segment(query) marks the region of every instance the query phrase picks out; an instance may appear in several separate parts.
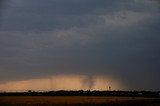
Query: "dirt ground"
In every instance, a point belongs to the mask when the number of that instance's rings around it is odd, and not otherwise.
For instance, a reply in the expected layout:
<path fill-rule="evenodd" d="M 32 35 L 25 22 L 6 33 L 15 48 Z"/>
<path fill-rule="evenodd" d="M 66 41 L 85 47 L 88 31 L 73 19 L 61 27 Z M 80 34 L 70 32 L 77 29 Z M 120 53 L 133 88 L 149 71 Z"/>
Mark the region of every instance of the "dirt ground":
<path fill-rule="evenodd" d="M 160 98 L 154 98 L 136 97 L 114 97 L 96 96 L 0 96 L 0 106 L 92 106 L 90 105 L 95 106 L 160 106 Z"/>

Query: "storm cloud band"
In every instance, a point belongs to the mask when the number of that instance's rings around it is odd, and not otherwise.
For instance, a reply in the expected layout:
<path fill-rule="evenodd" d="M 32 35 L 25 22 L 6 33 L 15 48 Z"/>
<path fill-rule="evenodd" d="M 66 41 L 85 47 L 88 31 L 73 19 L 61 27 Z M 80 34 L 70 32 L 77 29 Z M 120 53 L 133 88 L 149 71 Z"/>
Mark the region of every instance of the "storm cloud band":
<path fill-rule="evenodd" d="M 89 76 L 100 75 L 113 76 L 121 82 L 122 82 L 126 85 L 128 89 L 135 90 L 160 90 L 160 86 L 156 83 L 160 81 L 159 75 L 160 63 L 160 35 L 159 37 L 160 29 L 160 3 L 156 0 L 140 0 L 142 1 L 134 0 L 80 0 L 60 0 L 62 1 L 54 0 L 8 0 L 0 2 L 0 15 L 0 84 L 12 81 L 27 80 L 37 78 L 44 78 L 49 75 L 66 74 L 81 74 Z M 88 84 L 90 80 L 86 78 L 86 84 Z"/>

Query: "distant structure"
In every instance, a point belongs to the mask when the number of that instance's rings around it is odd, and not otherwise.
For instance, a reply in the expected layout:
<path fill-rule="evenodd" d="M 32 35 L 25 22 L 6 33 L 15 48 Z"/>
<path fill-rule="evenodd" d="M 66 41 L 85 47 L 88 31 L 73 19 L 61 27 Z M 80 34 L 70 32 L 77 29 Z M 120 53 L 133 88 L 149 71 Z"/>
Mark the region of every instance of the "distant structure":
<path fill-rule="evenodd" d="M 109 91 L 111 91 L 111 86 L 109 86 Z"/>
<path fill-rule="evenodd" d="M 28 90 L 28 93 L 32 93 L 32 90 Z"/>

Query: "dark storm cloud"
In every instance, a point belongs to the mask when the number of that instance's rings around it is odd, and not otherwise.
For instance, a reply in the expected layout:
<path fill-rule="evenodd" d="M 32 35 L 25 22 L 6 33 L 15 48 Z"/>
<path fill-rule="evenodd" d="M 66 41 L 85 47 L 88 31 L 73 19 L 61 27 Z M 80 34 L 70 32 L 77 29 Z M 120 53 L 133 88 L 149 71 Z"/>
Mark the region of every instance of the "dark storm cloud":
<path fill-rule="evenodd" d="M 94 17 L 95 15 L 100 14 L 104 14 L 121 9 L 122 8 L 118 8 L 118 3 L 128 3 L 128 1 L 126 0 L 122 1 L 118 1 L 108 0 L 109 1 L 104 0 L 100 1 L 94 0 L 92 2 L 89 0 L 84 0 L 80 1 L 76 0 L 62 1 L 55 1 L 48 0 L 44 2 L 43 0 L 37 1 L 38 0 L 32 1 L 31 0 L 27 1 L 11 0 L 7 5 L 8 7 L 4 16 L 6 20 L 2 21 L 4 26 L 0 29 L 7 30 L 7 29 L 14 30 L 31 30 L 35 29 L 50 30 L 53 28 L 66 28 L 76 26 L 82 26 L 91 24 L 97 20 Z M 135 2 L 130 2 L 133 3 Z M 94 18 L 89 18 L 92 17 Z"/>
<path fill-rule="evenodd" d="M 2 14 L 3 14 L 5 10 L 5 6 L 7 2 L 6 0 L 1 0 L 0 3 L 0 21 L 1 23 Z"/>
<path fill-rule="evenodd" d="M 160 21 L 159 4 L 153 1 L 147 0 L 138 1 L 136 0 L 99 0 L 101 1 L 93 0 L 66 0 L 68 1 L 62 0 L 61 1 L 55 0 L 9 0 L 5 5 L 5 10 L 2 15 L 3 19 L 0 26 L 0 77 L 1 82 L 4 81 L 27 79 L 61 73 L 86 74 L 90 76 L 97 74 L 102 75 L 113 76 L 126 84 L 129 89 L 138 89 L 159 90 L 160 86 L 156 83 L 160 81 L 159 75 L 160 63 L 160 39 L 159 32 Z M 92 86 L 94 82 L 90 83 L 92 77 L 85 82 Z"/>
<path fill-rule="evenodd" d="M 6 0 L 1 0 L 0 3 L 0 10 L 2 13 L 3 9 L 2 11 L 5 1 Z"/>

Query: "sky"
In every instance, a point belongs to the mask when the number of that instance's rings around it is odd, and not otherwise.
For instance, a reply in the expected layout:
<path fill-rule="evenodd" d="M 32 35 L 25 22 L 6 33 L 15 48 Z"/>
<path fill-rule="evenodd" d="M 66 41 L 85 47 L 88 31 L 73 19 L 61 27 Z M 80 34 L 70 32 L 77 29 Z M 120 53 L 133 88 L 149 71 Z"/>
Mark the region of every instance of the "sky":
<path fill-rule="evenodd" d="M 77 90 L 81 89 L 100 90 L 108 90 L 109 85 L 114 90 L 160 90 L 160 64 L 160 0 L 1 0 L 0 3 L 0 90 L 25 90 L 29 89 L 38 90 Z"/>

